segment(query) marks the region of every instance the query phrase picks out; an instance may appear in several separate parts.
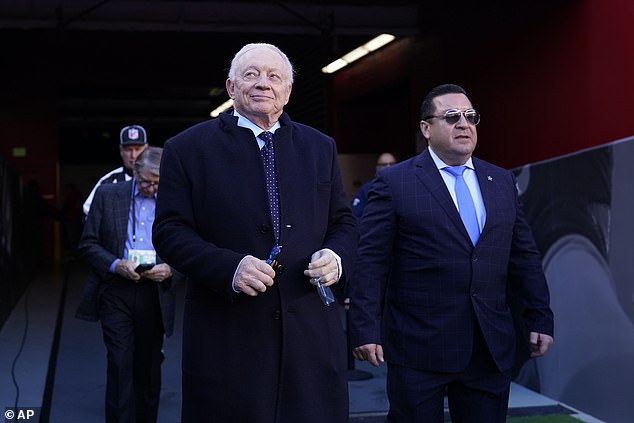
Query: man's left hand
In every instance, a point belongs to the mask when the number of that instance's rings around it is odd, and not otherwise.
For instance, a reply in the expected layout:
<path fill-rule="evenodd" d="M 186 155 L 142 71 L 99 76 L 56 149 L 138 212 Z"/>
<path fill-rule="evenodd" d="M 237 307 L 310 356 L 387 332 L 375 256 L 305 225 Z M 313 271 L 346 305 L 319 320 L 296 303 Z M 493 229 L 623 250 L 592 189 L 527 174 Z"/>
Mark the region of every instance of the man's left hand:
<path fill-rule="evenodd" d="M 549 349 L 553 342 L 553 338 L 549 335 L 539 333 L 535 332 L 530 332 L 529 339 L 529 345 L 531 352 L 531 357 L 534 358 L 543 356 Z"/>
<path fill-rule="evenodd" d="M 156 264 L 156 265 L 150 269 L 141 273 L 141 277 L 157 282 L 162 282 L 172 276 L 171 268 L 167 263 Z"/>
<path fill-rule="evenodd" d="M 316 285 L 318 280 L 323 285 L 328 286 L 338 282 L 338 265 L 335 257 L 330 251 L 323 249 L 314 253 L 311 257 L 311 261 L 308 265 L 308 269 L 304 270 L 304 275 L 309 276 L 311 284 Z"/>

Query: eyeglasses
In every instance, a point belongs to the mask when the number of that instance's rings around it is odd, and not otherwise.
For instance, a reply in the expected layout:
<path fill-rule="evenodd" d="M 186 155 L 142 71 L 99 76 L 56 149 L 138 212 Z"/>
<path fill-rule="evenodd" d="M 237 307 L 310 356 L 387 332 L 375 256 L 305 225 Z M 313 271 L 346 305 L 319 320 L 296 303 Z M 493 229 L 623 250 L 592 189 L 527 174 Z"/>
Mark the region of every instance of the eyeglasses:
<path fill-rule="evenodd" d="M 137 181 L 139 185 L 146 189 L 152 187 L 158 187 L 159 183 L 157 180 L 156 182 L 147 180 L 141 178 L 137 178 Z"/>
<path fill-rule="evenodd" d="M 443 115 L 439 116 L 429 116 L 422 120 L 428 120 L 433 118 L 444 119 L 449 125 L 453 125 L 460 121 L 461 116 L 464 116 L 466 120 L 469 124 L 476 125 L 480 122 L 480 116 L 479 112 L 474 109 L 461 110 L 453 109 L 449 109 Z"/>
<path fill-rule="evenodd" d="M 390 162 L 381 162 L 377 163 L 376 167 L 388 167 L 393 165 L 397 163 L 393 161 L 388 161 Z"/>

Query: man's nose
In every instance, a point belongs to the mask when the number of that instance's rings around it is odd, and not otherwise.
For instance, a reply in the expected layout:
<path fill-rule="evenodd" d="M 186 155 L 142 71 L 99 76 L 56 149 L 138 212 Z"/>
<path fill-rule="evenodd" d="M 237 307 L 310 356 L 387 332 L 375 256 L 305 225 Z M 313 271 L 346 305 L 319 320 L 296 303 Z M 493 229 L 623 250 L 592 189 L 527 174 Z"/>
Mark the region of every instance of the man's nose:
<path fill-rule="evenodd" d="M 466 117 L 464 113 L 461 113 L 458 121 L 456 124 L 456 126 L 464 127 L 468 127 L 469 126 L 469 122 L 468 122 Z"/>
<path fill-rule="evenodd" d="M 146 195 L 146 196 L 150 197 L 154 195 L 156 192 L 158 188 L 158 185 L 152 185 L 144 187 L 143 186 L 143 190 Z"/>
<path fill-rule="evenodd" d="M 262 74 L 258 76 L 256 80 L 256 87 L 263 88 L 268 88 L 270 87 L 270 83 L 269 79 L 267 75 Z"/>

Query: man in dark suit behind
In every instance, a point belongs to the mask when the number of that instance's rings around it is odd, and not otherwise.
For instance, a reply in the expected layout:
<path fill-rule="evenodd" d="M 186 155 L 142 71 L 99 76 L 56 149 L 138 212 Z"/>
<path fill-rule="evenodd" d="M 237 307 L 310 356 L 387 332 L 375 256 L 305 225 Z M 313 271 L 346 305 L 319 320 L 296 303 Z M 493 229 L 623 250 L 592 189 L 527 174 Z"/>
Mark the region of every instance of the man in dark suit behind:
<path fill-rule="evenodd" d="M 352 343 L 355 357 L 377 366 L 386 359 L 388 366 L 389 422 L 443 423 L 443 396 L 447 391 L 452 422 L 503 423 L 506 419 L 516 337 L 509 301 L 514 295 L 523 307 L 523 323 L 530 334 L 527 344 L 534 357 L 544 355 L 553 341 L 553 316 L 549 306 L 549 294 L 538 251 L 520 205 L 513 173 L 471 156 L 477 142 L 476 126 L 481 118 L 460 86 L 445 84 L 432 89 L 422 102 L 420 129 L 430 146 L 416 157 L 381 171 L 370 189 L 368 203 L 360 226 L 361 238 L 350 288 Z M 454 190 L 460 181 L 449 171 L 459 165 L 468 189 L 464 197 Z M 475 227 L 470 236 L 459 213 L 466 211 L 465 198 L 471 199 L 472 220 L 465 220 L 467 227 Z"/>
<path fill-rule="evenodd" d="M 343 188 L 334 139 L 312 128 L 292 121 L 283 109 L 290 96 L 293 80 L 293 68 L 285 54 L 270 44 L 247 44 L 234 56 L 226 85 L 235 109 L 190 128 L 166 142 L 161 170 L 163 182 L 159 188 L 154 240 L 159 255 L 189 278 L 184 310 L 182 419 L 183 423 L 216 422 L 298 423 L 343 423 L 348 421 L 346 340 L 338 310 L 321 302 L 315 284 L 333 285 L 347 272 L 356 249 L 357 231 Z M 266 263 L 269 253 L 275 245 L 283 246 L 277 262 Z"/>
<path fill-rule="evenodd" d="M 163 335 L 172 335 L 175 310 L 172 269 L 157 257 L 152 244 L 151 229 L 154 218 L 155 200 L 159 179 L 159 170 L 162 148 L 148 146 L 135 161 L 132 180 L 115 184 L 103 184 L 97 190 L 77 249 L 92 268 L 87 285 L 75 315 L 82 319 L 101 322 L 107 354 L 106 419 L 108 423 L 156 422 L 160 395 Z M 138 264 L 154 265 L 148 270 L 137 269 Z"/>
<path fill-rule="evenodd" d="M 366 206 L 369 187 L 371 186 L 372 180 L 369 180 L 364 183 L 360 187 L 353 198 L 351 207 L 353 214 L 358 222 L 361 219 L 365 205 Z M 390 152 L 383 152 L 378 156 L 375 168 L 376 172 L 393 165 L 397 163 L 396 157 Z"/>

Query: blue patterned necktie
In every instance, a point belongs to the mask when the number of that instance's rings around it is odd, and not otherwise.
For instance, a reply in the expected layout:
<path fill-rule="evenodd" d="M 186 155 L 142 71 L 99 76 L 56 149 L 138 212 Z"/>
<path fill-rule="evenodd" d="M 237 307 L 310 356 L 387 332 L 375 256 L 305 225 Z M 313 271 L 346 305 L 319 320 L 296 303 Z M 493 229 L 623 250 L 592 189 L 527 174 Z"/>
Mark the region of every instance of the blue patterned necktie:
<path fill-rule="evenodd" d="M 464 225 L 471 239 L 474 246 L 475 246 L 478 240 L 480 233 L 475 206 L 474 202 L 469 189 L 463 177 L 466 166 L 456 166 L 452 167 L 447 167 L 443 168 L 455 177 L 455 190 L 458 206 L 458 210 Z"/>
<path fill-rule="evenodd" d="M 275 163 L 273 139 L 273 134 L 268 131 L 263 131 L 259 136 L 265 143 L 264 147 L 260 150 L 262 157 L 265 173 L 267 190 L 271 215 L 276 242 L 279 242 L 280 224 L 279 201 L 278 188 L 275 167 Z"/>

